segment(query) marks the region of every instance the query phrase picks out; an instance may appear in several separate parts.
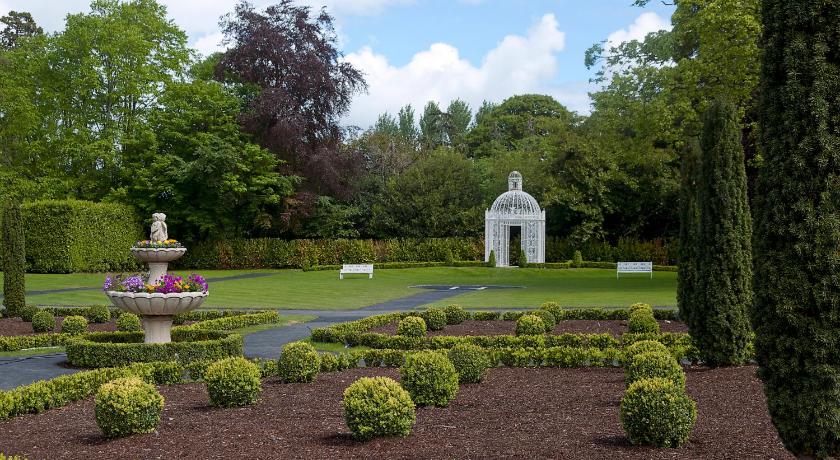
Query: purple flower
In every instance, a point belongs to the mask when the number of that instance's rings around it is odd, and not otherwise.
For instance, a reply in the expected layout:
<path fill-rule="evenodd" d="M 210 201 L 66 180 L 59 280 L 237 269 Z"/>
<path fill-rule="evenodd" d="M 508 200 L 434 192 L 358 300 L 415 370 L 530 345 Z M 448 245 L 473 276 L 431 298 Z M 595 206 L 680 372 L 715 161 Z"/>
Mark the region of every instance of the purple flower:
<path fill-rule="evenodd" d="M 145 289 L 145 284 L 143 280 L 140 276 L 135 275 L 126 278 L 122 281 L 121 286 L 124 291 L 131 292 L 141 292 Z"/>
<path fill-rule="evenodd" d="M 106 278 L 103 286 L 103 290 L 106 291 L 112 290 L 113 280 L 110 276 L 106 276 Z"/>
<path fill-rule="evenodd" d="M 201 289 L 201 292 L 206 292 L 208 289 L 208 285 L 205 279 L 201 276 L 197 274 L 193 274 L 189 276 L 188 281 L 191 285 L 191 289 L 194 285 Z"/>

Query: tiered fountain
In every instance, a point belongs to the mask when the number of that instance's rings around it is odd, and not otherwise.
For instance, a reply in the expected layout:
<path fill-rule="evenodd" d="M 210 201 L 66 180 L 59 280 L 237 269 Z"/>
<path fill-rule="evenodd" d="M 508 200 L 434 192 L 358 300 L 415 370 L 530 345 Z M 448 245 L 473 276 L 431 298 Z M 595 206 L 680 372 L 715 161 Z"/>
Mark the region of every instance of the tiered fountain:
<path fill-rule="evenodd" d="M 124 292 L 107 290 L 105 293 L 114 305 L 122 310 L 141 316 L 145 335 L 145 343 L 171 343 L 171 331 L 174 315 L 198 309 L 203 303 L 209 292 L 172 292 L 168 293 L 152 292 Z M 154 213 L 148 247 L 136 246 L 131 249 L 133 256 L 137 259 L 148 264 L 149 271 L 147 284 L 156 284 L 167 275 L 168 263 L 185 255 L 186 249 L 168 238 L 168 231 L 165 222 L 166 215 L 160 213 Z"/>

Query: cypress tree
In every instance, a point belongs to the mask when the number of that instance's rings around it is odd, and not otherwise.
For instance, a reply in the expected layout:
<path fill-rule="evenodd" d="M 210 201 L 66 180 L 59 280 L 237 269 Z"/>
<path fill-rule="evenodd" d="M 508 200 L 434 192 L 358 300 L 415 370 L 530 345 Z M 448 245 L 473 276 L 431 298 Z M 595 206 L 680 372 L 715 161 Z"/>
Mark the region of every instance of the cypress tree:
<path fill-rule="evenodd" d="M 6 204 L 3 209 L 2 230 L 3 250 L 2 265 L 4 277 L 3 281 L 4 303 L 8 316 L 19 316 L 25 307 L 25 256 L 24 235 L 20 207 L 16 204 Z"/>
<path fill-rule="evenodd" d="M 755 334 L 756 355 L 771 417 L 787 449 L 801 457 L 840 456 L 840 116 L 840 1 L 763 0 L 762 17 L 764 25 L 761 100 L 759 115 L 761 149 L 764 161 L 756 184 L 754 240 L 755 299 L 752 317 Z"/>
<path fill-rule="evenodd" d="M 747 195 L 747 183 L 737 110 L 730 104 L 719 100 L 713 102 L 703 117 L 698 191 L 699 231 L 696 258 L 696 295 L 702 296 L 694 306 L 694 314 L 689 316 L 687 323 L 693 339 L 706 363 L 713 366 L 741 364 L 747 360 L 747 347 L 751 339 L 749 312 L 752 301 L 752 256 L 751 245 L 752 225 Z"/>
<path fill-rule="evenodd" d="M 677 284 L 677 297 L 680 318 L 688 324 L 692 324 L 695 311 L 703 304 L 701 297 L 702 293 L 697 284 L 697 255 L 699 251 L 699 229 L 700 225 L 699 207 L 697 201 L 697 186 L 699 170 L 699 141 L 693 137 L 684 147 L 681 157 L 681 179 L 679 195 L 679 219 L 680 223 Z"/>

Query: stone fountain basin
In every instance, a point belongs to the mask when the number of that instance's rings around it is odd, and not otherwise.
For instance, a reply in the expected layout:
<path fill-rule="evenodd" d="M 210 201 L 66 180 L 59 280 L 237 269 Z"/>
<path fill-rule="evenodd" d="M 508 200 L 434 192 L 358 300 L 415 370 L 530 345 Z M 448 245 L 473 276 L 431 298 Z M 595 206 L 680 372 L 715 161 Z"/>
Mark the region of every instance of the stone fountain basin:
<path fill-rule="evenodd" d="M 131 248 L 131 252 L 135 258 L 143 262 L 154 263 L 171 262 L 183 256 L 186 252 L 186 248 Z"/>
<path fill-rule="evenodd" d="M 169 316 L 186 312 L 199 308 L 203 303 L 209 292 L 163 293 L 136 293 L 128 292 L 106 291 L 106 294 L 114 305 L 122 310 L 143 316 Z"/>

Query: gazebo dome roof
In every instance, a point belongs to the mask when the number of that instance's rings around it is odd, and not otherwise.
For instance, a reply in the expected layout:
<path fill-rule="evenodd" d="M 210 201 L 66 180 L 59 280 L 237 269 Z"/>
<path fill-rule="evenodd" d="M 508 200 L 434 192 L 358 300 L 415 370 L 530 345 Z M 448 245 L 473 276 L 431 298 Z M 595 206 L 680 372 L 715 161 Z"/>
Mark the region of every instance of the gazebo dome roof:
<path fill-rule="evenodd" d="M 522 177 L 519 172 L 513 171 L 509 177 L 509 191 L 503 193 L 495 200 L 490 209 L 490 213 L 497 217 L 524 218 L 541 218 L 541 209 L 536 199 L 526 192 L 522 191 Z"/>

